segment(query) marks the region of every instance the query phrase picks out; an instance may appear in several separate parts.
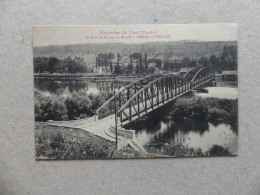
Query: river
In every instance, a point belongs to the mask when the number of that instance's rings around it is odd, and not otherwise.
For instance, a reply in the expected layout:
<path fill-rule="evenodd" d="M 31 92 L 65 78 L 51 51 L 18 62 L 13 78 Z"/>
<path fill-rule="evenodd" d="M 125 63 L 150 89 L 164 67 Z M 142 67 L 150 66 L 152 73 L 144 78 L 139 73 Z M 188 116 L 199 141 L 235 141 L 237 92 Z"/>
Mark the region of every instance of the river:
<path fill-rule="evenodd" d="M 208 151 L 215 145 L 221 146 L 227 149 L 232 156 L 237 154 L 238 137 L 237 130 L 229 124 L 222 123 L 214 124 L 207 121 L 193 122 L 186 122 L 175 120 L 169 120 L 167 119 L 170 113 L 170 109 L 165 108 L 163 109 L 157 110 L 146 116 L 136 122 L 131 124 L 126 127 L 128 129 L 132 129 L 136 131 L 136 138 L 139 143 L 143 145 L 145 149 L 150 152 L 155 153 L 173 156 L 176 155 L 176 151 L 179 150 L 198 151 L 205 154 Z M 102 91 L 112 92 L 114 89 L 119 90 L 131 82 L 103 82 L 81 81 L 57 81 L 41 79 L 35 79 L 35 89 L 45 93 L 53 93 L 64 96 L 69 96 L 74 92 L 85 91 L 88 93 L 96 94 Z M 194 95 L 204 98 L 212 97 L 232 99 L 238 99 L 238 92 L 237 83 L 229 82 L 217 82 L 216 87 L 207 87 L 208 93 L 198 93 Z"/>
<path fill-rule="evenodd" d="M 178 156 L 179 153 L 186 153 L 188 157 L 190 155 L 196 156 L 199 155 L 208 155 L 209 151 L 216 145 L 228 150 L 229 154 L 233 155 L 237 155 L 238 143 L 238 136 L 237 129 L 230 124 L 219 122 L 215 124 L 207 121 L 194 121 L 190 122 L 170 119 L 171 106 L 166 106 L 163 108 L 155 111 L 140 119 L 140 120 L 127 125 L 126 129 L 132 129 L 136 131 L 136 139 L 148 152 L 172 156 Z M 238 88 L 232 83 L 227 82 L 225 83 L 221 82 L 221 84 L 217 83 L 216 87 L 206 87 L 209 93 L 198 93 L 194 95 L 204 98 L 215 97 L 225 99 L 238 99 Z"/>
<path fill-rule="evenodd" d="M 131 83 L 132 82 L 120 82 L 114 81 L 116 82 L 106 81 L 100 81 L 80 80 L 75 81 L 69 80 L 66 81 L 62 80 L 58 80 L 38 79 L 34 79 L 34 85 L 35 89 L 40 91 L 46 94 L 50 94 L 51 93 L 63 96 L 63 97 L 67 97 L 71 95 L 72 93 L 77 92 L 75 93 L 82 91 L 87 92 L 87 94 L 93 94 L 95 95 L 99 93 L 104 91 L 107 92 L 113 92 L 113 91 L 115 87 L 115 91 L 117 91 L 121 89 L 125 86 Z"/>

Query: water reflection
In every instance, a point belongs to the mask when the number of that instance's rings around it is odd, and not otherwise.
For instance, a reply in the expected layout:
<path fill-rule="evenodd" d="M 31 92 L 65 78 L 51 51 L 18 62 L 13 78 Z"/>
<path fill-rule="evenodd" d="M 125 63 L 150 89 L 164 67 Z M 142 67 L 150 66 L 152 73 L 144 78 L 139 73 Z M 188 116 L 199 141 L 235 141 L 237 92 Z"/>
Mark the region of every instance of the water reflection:
<path fill-rule="evenodd" d="M 126 126 L 126 129 L 132 129 L 136 130 L 136 137 L 137 141 L 141 144 L 150 152 L 174 156 L 181 150 L 185 150 L 185 153 L 192 151 L 196 151 L 196 154 L 205 154 L 215 145 L 228 149 L 229 153 L 233 155 L 237 155 L 237 133 L 233 131 L 230 125 L 222 123 L 214 124 L 207 121 L 195 121 L 189 122 L 181 120 L 174 120 L 169 117 L 170 113 L 170 109 L 165 108 L 155 112 L 146 116 L 141 119 Z"/>
<path fill-rule="evenodd" d="M 53 93 L 58 95 L 67 96 L 72 93 L 75 92 L 84 91 L 88 93 L 89 94 L 97 94 L 104 91 L 106 92 L 110 92 L 114 90 L 114 89 L 117 91 L 121 89 L 125 86 L 129 84 L 129 82 L 120 82 L 114 81 L 116 82 L 110 81 L 93 81 L 85 80 L 83 81 L 79 80 L 75 81 L 71 80 L 61 80 L 63 81 L 57 80 L 37 79 L 35 79 L 34 82 L 35 89 L 47 93 Z"/>

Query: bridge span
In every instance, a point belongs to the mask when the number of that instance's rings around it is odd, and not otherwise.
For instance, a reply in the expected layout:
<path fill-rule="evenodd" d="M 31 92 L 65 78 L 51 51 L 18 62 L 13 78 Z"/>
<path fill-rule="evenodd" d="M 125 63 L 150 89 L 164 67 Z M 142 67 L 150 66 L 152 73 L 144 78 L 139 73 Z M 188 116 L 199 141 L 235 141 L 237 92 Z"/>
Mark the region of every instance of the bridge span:
<path fill-rule="evenodd" d="M 214 80 L 214 71 L 206 67 L 199 66 L 190 70 L 182 77 L 174 73 L 155 75 L 149 76 L 141 79 L 132 83 L 121 90 L 112 97 L 97 110 L 96 112 L 98 120 L 103 119 L 111 115 L 115 115 L 118 117 L 118 121 L 121 126 L 125 125 L 156 109 L 168 103 L 173 100 L 178 98 L 190 92 L 191 91 L 199 88 L 213 80 Z"/>
<path fill-rule="evenodd" d="M 128 144 L 132 146 L 136 150 L 144 153 L 144 149 L 136 142 L 133 132 L 125 130 L 121 127 L 168 103 L 192 91 L 202 87 L 207 84 L 215 78 L 214 71 L 206 67 L 199 66 L 190 70 L 183 76 L 173 73 L 154 75 L 139 79 L 118 92 L 106 102 L 96 111 L 96 115 L 90 118 L 70 121 L 49 121 L 48 124 L 58 126 L 63 126 L 73 128 L 79 128 L 111 141 L 116 141 L 115 131 L 113 131 L 113 127 L 115 127 L 115 122 L 116 120 L 120 131 L 118 135 L 118 146 Z"/>

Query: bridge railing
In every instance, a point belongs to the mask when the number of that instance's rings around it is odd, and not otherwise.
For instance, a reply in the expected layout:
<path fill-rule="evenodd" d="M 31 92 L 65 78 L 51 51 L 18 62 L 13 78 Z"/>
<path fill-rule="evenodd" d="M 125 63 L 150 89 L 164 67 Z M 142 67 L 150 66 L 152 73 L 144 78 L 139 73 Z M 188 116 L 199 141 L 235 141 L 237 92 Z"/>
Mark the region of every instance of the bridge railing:
<path fill-rule="evenodd" d="M 214 78 L 214 71 L 208 68 L 202 67 L 194 74 L 193 73 L 193 78 L 182 77 L 171 75 L 166 75 L 162 77 L 156 79 L 145 86 L 128 100 L 117 112 L 117 115 L 120 119 L 121 124 L 125 124 L 130 122 L 155 109 L 165 104 L 173 99 L 185 94 L 190 91 L 197 88 L 201 85 L 205 84 Z"/>
<path fill-rule="evenodd" d="M 194 68 L 189 71 L 182 77 L 170 73 L 162 75 L 154 75 L 143 78 L 136 81 L 127 86 L 118 92 L 99 108 L 96 112 L 99 120 L 104 118 L 115 113 L 115 108 L 117 108 L 117 114 L 120 118 L 120 122 L 131 121 L 133 117 L 138 117 L 149 110 L 160 106 L 171 99 L 179 96 L 193 89 L 195 89 L 202 84 L 213 77 L 214 77 L 214 70 L 213 74 L 210 68 L 199 66 Z"/>
<path fill-rule="evenodd" d="M 183 78 L 185 78 L 189 80 L 190 80 L 194 77 L 198 70 L 199 70 L 204 66 L 196 66 L 196 67 L 189 69 L 187 73 L 184 74 Z"/>
<path fill-rule="evenodd" d="M 97 110 L 96 111 L 99 120 L 104 118 L 114 113 L 115 107 L 119 108 L 126 102 L 138 91 L 143 88 L 143 86 L 155 79 L 156 78 L 161 76 L 159 75 L 152 75 L 140 79 L 130 84 L 122 89 L 118 92 L 112 97 L 108 100 Z"/>
<path fill-rule="evenodd" d="M 189 81 L 187 79 L 172 75 L 168 75 L 166 76 L 160 77 L 148 84 L 142 89 L 128 100 L 117 112 L 117 116 L 120 118 L 120 122 L 123 123 L 127 121 L 132 121 L 134 117 L 139 117 L 144 114 L 164 104 L 169 101 L 173 98 L 184 93 L 189 90 L 191 86 Z"/>
<path fill-rule="evenodd" d="M 191 82 L 192 88 L 195 89 L 209 80 L 213 79 L 215 76 L 214 70 L 207 67 L 201 67 L 203 68 L 199 69 L 192 79 Z"/>

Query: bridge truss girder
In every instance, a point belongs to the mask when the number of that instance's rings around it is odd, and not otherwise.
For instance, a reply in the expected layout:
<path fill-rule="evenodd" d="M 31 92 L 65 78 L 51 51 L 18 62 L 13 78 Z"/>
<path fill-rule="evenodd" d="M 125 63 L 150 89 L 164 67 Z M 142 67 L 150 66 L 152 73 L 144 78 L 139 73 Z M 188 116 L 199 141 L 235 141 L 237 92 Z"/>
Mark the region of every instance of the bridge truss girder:
<path fill-rule="evenodd" d="M 214 72 L 208 68 L 202 67 L 201 66 L 192 69 L 186 73 L 183 77 L 177 76 L 173 74 L 159 75 L 155 75 L 146 77 L 138 80 L 127 86 L 122 90 L 116 94 L 97 110 L 97 113 L 99 120 L 104 118 L 110 115 L 115 114 L 115 107 L 116 109 L 116 113 L 119 118 L 119 122 L 123 125 L 128 123 L 169 102 L 185 94 L 194 89 L 198 88 L 202 85 L 208 82 L 214 78 Z"/>

